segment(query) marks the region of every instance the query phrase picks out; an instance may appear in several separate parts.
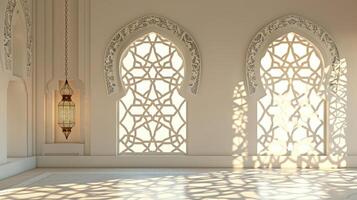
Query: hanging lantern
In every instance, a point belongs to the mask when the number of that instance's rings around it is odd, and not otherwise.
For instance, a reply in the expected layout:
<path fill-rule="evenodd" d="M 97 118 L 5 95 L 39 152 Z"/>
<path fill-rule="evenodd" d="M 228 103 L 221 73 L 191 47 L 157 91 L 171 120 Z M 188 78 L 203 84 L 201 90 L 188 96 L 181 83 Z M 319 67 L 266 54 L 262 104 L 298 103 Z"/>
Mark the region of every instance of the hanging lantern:
<path fill-rule="evenodd" d="M 68 139 L 72 129 L 75 125 L 75 104 L 72 100 L 71 98 L 73 94 L 73 91 L 69 84 L 67 78 L 68 80 L 68 0 L 66 0 L 65 3 L 65 75 L 66 79 L 65 83 L 61 89 L 60 88 L 60 93 L 62 97 L 61 101 L 58 105 L 58 125 L 61 127 L 66 139 Z"/>
<path fill-rule="evenodd" d="M 66 139 L 68 139 L 72 129 L 75 125 L 75 104 L 72 100 L 71 98 L 73 94 L 73 91 L 69 84 L 67 80 L 63 86 L 60 91 L 62 98 L 61 102 L 58 105 L 58 125 L 61 127 Z"/>

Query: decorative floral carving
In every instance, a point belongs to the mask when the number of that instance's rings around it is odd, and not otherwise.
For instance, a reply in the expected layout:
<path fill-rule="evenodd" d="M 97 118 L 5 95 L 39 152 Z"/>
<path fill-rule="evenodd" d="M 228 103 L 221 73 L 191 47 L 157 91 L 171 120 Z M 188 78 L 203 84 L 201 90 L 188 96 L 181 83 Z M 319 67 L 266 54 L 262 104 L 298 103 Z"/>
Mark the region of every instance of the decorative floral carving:
<path fill-rule="evenodd" d="M 272 22 L 259 31 L 255 36 L 251 42 L 249 46 L 246 58 L 246 74 L 248 90 L 250 94 L 254 93 L 258 84 L 256 76 L 256 72 L 258 72 L 258 61 L 257 54 L 259 50 L 265 43 L 267 38 L 274 32 L 284 28 L 291 27 L 297 27 L 306 31 L 314 35 L 319 38 L 322 43 L 329 53 L 329 58 L 331 63 L 332 69 L 329 82 L 330 89 L 334 91 L 338 82 L 340 71 L 339 67 L 340 59 L 339 53 L 336 45 L 331 36 L 320 26 L 316 24 L 311 21 L 299 16 L 289 15 L 276 20 Z"/>
<path fill-rule="evenodd" d="M 195 94 L 197 93 L 200 76 L 201 64 L 201 59 L 198 47 L 192 36 L 179 25 L 172 21 L 164 17 L 151 15 L 141 17 L 135 20 L 123 27 L 117 32 L 115 34 L 108 45 L 105 54 L 104 67 L 105 67 L 104 71 L 108 94 L 114 93 L 117 89 L 117 85 L 115 77 L 114 66 L 114 59 L 116 52 L 122 44 L 132 33 L 137 32 L 146 28 L 152 26 L 162 29 L 171 33 L 184 43 L 187 48 L 189 52 L 191 57 L 192 71 L 189 86 L 192 93 Z"/>
<path fill-rule="evenodd" d="M 5 65 L 5 69 L 10 70 L 12 69 L 12 19 L 16 5 L 16 0 L 8 0 L 8 4 L 7 4 L 5 12 L 4 31 L 4 39 Z"/>
<path fill-rule="evenodd" d="M 12 70 L 13 57 L 12 54 L 12 20 L 16 5 L 17 5 L 17 0 L 8 0 L 8 3 L 5 12 L 4 32 L 4 36 L 5 68 L 8 70 Z M 27 51 L 27 58 L 26 71 L 28 78 L 31 74 L 32 56 L 32 36 L 31 32 L 32 30 L 32 26 L 31 15 L 28 0 L 21 0 L 20 2 L 23 10 L 26 22 L 27 40 L 27 45 L 26 43 Z"/>
<path fill-rule="evenodd" d="M 33 42 L 32 37 L 32 25 L 31 16 L 30 5 L 28 1 L 29 0 L 22 0 L 20 1 L 24 12 L 26 22 L 27 36 L 27 45 L 26 43 L 27 53 L 26 72 L 28 77 L 32 76 L 31 75 L 32 57 L 32 46 Z"/>

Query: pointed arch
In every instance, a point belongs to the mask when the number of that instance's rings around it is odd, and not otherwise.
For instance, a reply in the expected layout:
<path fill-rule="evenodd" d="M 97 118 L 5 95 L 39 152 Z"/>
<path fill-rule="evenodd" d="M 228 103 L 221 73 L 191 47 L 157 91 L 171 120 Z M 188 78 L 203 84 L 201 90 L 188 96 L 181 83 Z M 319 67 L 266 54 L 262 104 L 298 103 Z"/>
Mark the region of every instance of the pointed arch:
<path fill-rule="evenodd" d="M 26 64 L 25 68 L 27 77 L 30 77 L 31 73 L 32 59 L 32 24 L 30 11 L 29 4 L 27 0 L 8 0 L 5 12 L 4 29 L 4 41 L 5 63 L 5 69 L 12 71 L 13 59 L 13 18 L 16 11 L 15 7 L 20 7 L 20 14 L 24 16 L 25 20 L 26 28 Z"/>
<path fill-rule="evenodd" d="M 191 68 L 191 75 L 188 86 L 192 94 L 197 94 L 201 70 L 201 57 L 199 51 L 198 46 L 194 39 L 192 35 L 188 33 L 185 29 L 178 24 L 171 20 L 161 16 L 149 15 L 139 18 L 129 23 L 117 31 L 112 38 L 108 44 L 105 52 L 104 65 L 104 73 L 107 91 L 109 95 L 118 92 L 118 82 L 119 78 L 117 73 L 115 73 L 115 62 L 118 50 L 122 48 L 127 41 L 130 35 L 140 32 L 149 28 L 155 28 L 161 30 L 170 34 L 176 38 L 179 41 L 183 43 L 189 55 L 189 64 L 186 65 Z"/>
<path fill-rule="evenodd" d="M 255 126 L 257 137 L 257 147 L 260 143 L 266 145 L 266 141 L 271 140 L 271 134 L 263 137 L 261 133 L 258 133 L 259 123 L 262 122 L 262 113 L 268 113 L 269 117 L 274 118 L 279 117 L 284 120 L 275 120 L 283 126 L 288 126 L 287 121 L 298 125 L 294 127 L 298 127 L 302 124 L 294 123 L 304 119 L 299 116 L 295 116 L 294 120 L 288 116 L 278 116 L 279 109 L 275 109 L 279 103 L 278 102 L 272 103 L 272 99 L 266 87 L 282 80 L 280 77 L 281 73 L 276 71 L 272 72 L 268 76 L 276 76 L 277 81 L 271 82 L 270 77 L 264 77 L 273 67 L 281 71 L 284 69 L 278 67 L 282 62 L 273 63 L 269 61 L 279 59 L 279 55 L 285 52 L 284 56 L 288 54 L 291 50 L 284 49 L 284 52 L 276 52 L 274 49 L 275 45 L 292 42 L 284 38 L 288 33 L 292 33 L 301 39 L 296 42 L 300 45 L 306 46 L 315 53 L 322 63 L 321 76 L 314 72 L 314 77 L 307 77 L 315 83 L 319 82 L 321 90 L 317 90 L 323 99 L 309 106 L 318 107 L 319 104 L 324 111 L 317 114 L 323 116 L 320 119 L 321 123 L 315 123 L 325 127 L 320 131 L 325 133 L 319 136 L 314 144 L 320 144 L 319 140 L 323 140 L 324 147 L 316 145 L 320 150 L 311 153 L 311 155 L 318 155 L 316 161 L 306 152 L 302 154 L 296 152 L 290 156 L 286 156 L 290 153 L 277 154 L 272 152 L 281 152 L 280 150 L 264 149 L 257 149 L 257 153 L 262 152 L 259 156 L 256 164 L 260 166 L 277 162 L 282 165 L 288 162 L 303 166 L 320 166 L 341 167 L 346 166 L 347 144 L 346 146 L 347 96 L 347 64 L 345 58 L 341 57 L 336 44 L 329 33 L 325 29 L 311 21 L 300 16 L 292 15 L 288 15 L 275 20 L 264 27 L 255 35 L 248 48 L 246 59 L 246 84 L 249 94 L 254 95 L 257 102 L 253 101 L 249 104 L 256 112 L 256 121 L 250 125 Z M 291 96 L 285 96 L 279 93 L 276 95 L 283 108 L 286 105 L 291 107 L 290 111 L 300 109 L 297 101 L 285 98 Z M 283 147 L 292 153 L 293 147 L 277 142 L 273 147 Z M 264 161 L 264 156 L 272 154 L 273 158 L 268 162 Z M 266 106 L 259 108 L 261 103 L 266 103 L 271 111 L 264 110 Z M 259 128 L 271 127 L 272 120 L 264 120 L 270 124 Z M 284 66 L 288 60 L 289 61 L 288 57 L 282 57 Z M 293 73 L 286 71 L 285 76 L 290 77 Z M 308 144 L 310 140 L 303 141 L 301 140 L 300 144 Z M 297 65 L 306 67 L 307 62 Z M 282 113 L 290 112 L 284 108 Z M 262 75 L 260 69 L 265 66 Z M 291 132 L 291 127 L 284 127 Z M 300 56 L 296 54 L 294 60 Z M 265 56 L 267 52 L 272 55 Z M 316 98 L 310 98 L 312 102 Z M 285 157 L 280 160 L 282 154 Z M 299 145 L 300 140 L 295 144 Z M 317 104 L 325 101 L 326 103 Z M 309 105 L 304 103 L 301 105 Z M 275 57 L 275 54 L 280 54 Z M 274 107 L 275 110 L 270 109 Z"/>
<path fill-rule="evenodd" d="M 329 88 L 336 92 L 336 87 L 338 83 L 340 71 L 340 55 L 337 46 L 331 36 L 324 28 L 317 24 L 311 21 L 300 16 L 294 15 L 288 15 L 275 20 L 267 25 L 263 28 L 255 35 L 248 48 L 246 59 L 246 66 L 245 70 L 246 76 L 246 83 L 249 94 L 253 94 L 257 91 L 255 90 L 262 85 L 259 76 L 259 52 L 263 46 L 267 45 L 269 39 L 275 34 L 282 31 L 287 30 L 299 30 L 309 35 L 315 39 L 323 48 L 325 55 L 329 58 L 325 59 L 330 63 L 326 63 L 326 66 L 331 66 L 331 72 L 328 79 L 329 81 Z"/>

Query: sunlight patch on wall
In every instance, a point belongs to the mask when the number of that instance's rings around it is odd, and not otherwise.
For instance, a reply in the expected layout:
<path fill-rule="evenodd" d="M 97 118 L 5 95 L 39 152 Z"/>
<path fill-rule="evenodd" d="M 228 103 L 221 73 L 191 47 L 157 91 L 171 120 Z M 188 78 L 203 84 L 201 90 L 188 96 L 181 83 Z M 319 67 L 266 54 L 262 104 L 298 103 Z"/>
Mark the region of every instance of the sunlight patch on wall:
<path fill-rule="evenodd" d="M 234 132 L 233 138 L 232 149 L 232 154 L 234 158 L 232 162 L 232 167 L 244 167 L 244 162 L 245 157 L 243 156 L 248 156 L 248 140 L 247 136 L 248 130 L 248 104 L 247 93 L 244 82 L 240 81 L 235 87 L 233 93 L 233 114 L 232 119 L 233 121 L 232 128 Z"/>
<path fill-rule="evenodd" d="M 233 118 L 232 116 L 233 123 L 232 127 L 234 131 L 233 143 L 232 150 L 234 156 L 241 155 L 248 155 L 248 147 L 247 134 L 248 114 L 248 110 L 247 93 L 245 89 L 245 86 L 243 81 L 242 81 L 238 83 L 238 85 L 234 88 L 233 99 Z"/>
<path fill-rule="evenodd" d="M 325 88 L 323 83 L 324 77 L 323 61 L 319 51 L 311 42 L 296 33 L 291 32 L 277 39 L 271 43 L 261 61 L 260 73 L 262 82 L 266 95 L 259 100 L 257 104 L 257 151 L 259 155 L 321 155 L 325 153 L 325 98 Z"/>

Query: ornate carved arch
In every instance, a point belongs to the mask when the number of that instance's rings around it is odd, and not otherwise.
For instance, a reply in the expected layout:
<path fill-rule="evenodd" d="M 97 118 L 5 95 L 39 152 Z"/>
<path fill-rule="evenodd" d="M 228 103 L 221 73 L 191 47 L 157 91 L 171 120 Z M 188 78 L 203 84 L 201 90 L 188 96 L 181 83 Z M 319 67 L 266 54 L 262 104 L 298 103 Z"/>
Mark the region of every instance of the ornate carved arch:
<path fill-rule="evenodd" d="M 267 39 L 274 33 L 282 29 L 290 28 L 298 28 L 303 30 L 319 39 L 319 41 L 328 52 L 329 65 L 332 67 L 331 73 L 329 79 L 329 86 L 331 90 L 336 91 L 336 85 L 337 87 L 340 71 L 340 56 L 336 45 L 334 41 L 330 35 L 324 28 L 317 24 L 311 21 L 300 16 L 292 15 L 288 15 L 275 20 L 267 25 L 256 34 L 248 47 L 248 51 L 246 57 L 246 75 L 247 87 L 250 94 L 254 94 L 258 85 L 260 85 L 260 82 L 257 78 L 257 74 L 256 74 L 259 70 L 258 52 L 262 46 L 266 43 Z"/>
<path fill-rule="evenodd" d="M 311 159 L 307 159 L 302 156 L 297 159 L 293 157 L 286 157 L 287 160 L 279 162 L 282 164 L 287 161 L 298 163 L 299 159 L 307 165 L 319 165 L 323 163 L 336 167 L 346 166 L 346 158 L 347 152 L 346 137 L 347 99 L 347 64 L 345 59 L 341 58 L 336 45 L 331 36 L 327 33 L 325 29 L 309 20 L 299 16 L 290 15 L 277 19 L 270 23 L 258 32 L 250 43 L 246 57 L 246 83 L 249 94 L 254 94 L 258 87 L 262 86 L 259 73 L 261 66 L 260 62 L 261 54 L 276 36 L 281 36 L 280 33 L 285 33 L 293 32 L 302 33 L 302 36 L 309 36 L 305 39 L 313 39 L 312 43 L 318 46 L 324 58 L 326 81 L 329 90 L 326 91 L 326 100 L 328 103 L 327 109 L 328 115 L 324 122 L 327 127 L 325 143 L 326 156 L 319 157 L 318 162 Z M 262 164 L 266 161 L 258 161 Z M 330 73 L 326 70 L 329 69 Z"/>
<path fill-rule="evenodd" d="M 13 57 L 12 54 L 12 23 L 13 15 L 15 11 L 15 8 L 18 2 L 18 0 L 8 0 L 8 1 L 5 12 L 4 31 L 4 41 L 5 63 L 5 68 L 8 70 L 12 70 Z M 28 2 L 28 0 L 21 0 L 19 1 L 20 3 L 25 17 L 26 29 L 26 35 L 27 39 L 26 46 L 27 57 L 26 66 L 26 71 L 28 78 L 31 74 L 32 58 L 32 23 L 31 19 L 30 6 Z"/>
<path fill-rule="evenodd" d="M 134 33 L 145 29 L 149 27 L 155 27 L 167 31 L 176 37 L 179 41 L 183 42 L 189 53 L 192 67 L 192 70 L 189 85 L 190 89 L 193 94 L 197 93 L 200 76 L 201 66 L 201 58 L 197 44 L 191 35 L 182 27 L 176 23 L 167 18 L 160 16 L 150 15 L 141 17 L 131 22 L 123 27 L 118 31 L 115 34 L 110 41 L 107 47 L 105 52 L 104 67 L 104 72 L 107 90 L 107 94 L 112 94 L 117 91 L 118 86 L 115 78 L 114 61 L 117 51 L 123 44 L 128 37 L 129 36 Z"/>

